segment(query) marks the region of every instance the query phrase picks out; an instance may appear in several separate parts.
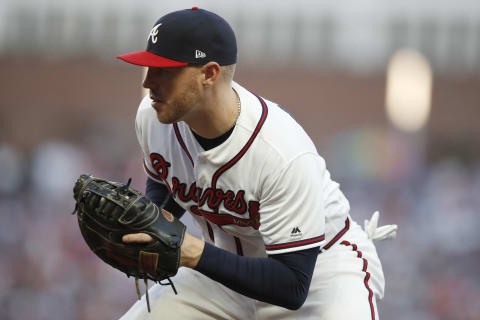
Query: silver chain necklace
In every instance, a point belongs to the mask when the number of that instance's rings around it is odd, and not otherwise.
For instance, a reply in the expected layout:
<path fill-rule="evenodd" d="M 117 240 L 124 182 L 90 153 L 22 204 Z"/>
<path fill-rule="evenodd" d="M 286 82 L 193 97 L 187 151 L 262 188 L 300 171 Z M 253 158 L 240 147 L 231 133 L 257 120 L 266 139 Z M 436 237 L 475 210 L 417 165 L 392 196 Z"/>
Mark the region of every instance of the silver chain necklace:
<path fill-rule="evenodd" d="M 236 95 L 237 100 L 237 104 L 238 108 L 237 115 L 234 123 L 233 126 L 235 126 L 239 118 L 241 111 L 241 103 L 240 98 L 236 90 L 232 88 L 234 91 Z"/>

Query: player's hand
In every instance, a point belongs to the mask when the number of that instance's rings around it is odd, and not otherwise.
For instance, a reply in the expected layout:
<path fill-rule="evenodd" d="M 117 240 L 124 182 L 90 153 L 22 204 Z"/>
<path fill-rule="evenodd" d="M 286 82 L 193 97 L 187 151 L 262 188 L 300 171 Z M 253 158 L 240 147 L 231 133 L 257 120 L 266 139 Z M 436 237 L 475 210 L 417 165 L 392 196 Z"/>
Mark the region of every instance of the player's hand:
<path fill-rule="evenodd" d="M 184 240 L 181 246 L 180 265 L 188 267 L 193 268 L 197 265 L 203 252 L 205 242 L 192 236 L 186 232 Z M 154 242 L 154 239 L 150 235 L 143 233 L 135 233 L 133 234 L 128 234 L 123 236 L 122 241 L 126 243 L 140 243 L 138 244 Z"/>
<path fill-rule="evenodd" d="M 122 237 L 122 241 L 126 243 L 138 243 L 140 244 L 145 243 L 149 243 L 154 241 L 154 240 L 150 235 L 143 233 L 137 233 L 133 234 L 129 234 L 125 235 Z"/>

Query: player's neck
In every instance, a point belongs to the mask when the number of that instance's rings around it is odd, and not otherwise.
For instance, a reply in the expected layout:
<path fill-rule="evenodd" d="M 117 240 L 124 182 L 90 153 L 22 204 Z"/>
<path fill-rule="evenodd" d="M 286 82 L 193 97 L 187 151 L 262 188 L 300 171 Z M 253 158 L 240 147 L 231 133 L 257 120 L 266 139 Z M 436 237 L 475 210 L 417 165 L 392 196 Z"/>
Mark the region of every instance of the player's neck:
<path fill-rule="evenodd" d="M 231 88 L 224 90 L 218 90 L 214 91 L 210 94 L 201 110 L 191 119 L 185 121 L 195 133 L 202 137 L 210 139 L 220 136 L 226 132 L 234 126 L 239 115 L 239 98 L 233 89 Z"/>

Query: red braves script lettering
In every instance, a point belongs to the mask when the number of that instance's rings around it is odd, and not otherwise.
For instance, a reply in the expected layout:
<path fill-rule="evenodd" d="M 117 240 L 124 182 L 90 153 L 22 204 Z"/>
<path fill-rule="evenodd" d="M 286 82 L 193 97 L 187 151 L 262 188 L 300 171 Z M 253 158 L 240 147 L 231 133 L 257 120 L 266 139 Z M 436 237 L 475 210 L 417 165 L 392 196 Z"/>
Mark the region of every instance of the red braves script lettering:
<path fill-rule="evenodd" d="M 217 188 L 208 188 L 204 190 L 196 186 L 195 182 L 188 187 L 185 183 L 180 182 L 178 178 L 174 176 L 172 180 L 171 192 L 173 196 L 184 202 L 194 201 L 197 205 L 191 206 L 190 211 L 195 214 L 202 216 L 215 224 L 222 225 L 234 224 L 243 227 L 251 227 L 258 229 L 260 225 L 259 212 L 259 201 L 249 201 L 248 206 L 245 197 L 245 191 L 241 190 L 236 192 L 229 190 L 225 191 Z M 156 153 L 151 153 L 150 158 L 152 166 L 155 171 L 162 179 L 166 183 L 166 179 L 168 175 L 168 168 L 170 165 L 162 156 Z M 219 208 L 222 204 L 226 210 L 240 215 L 244 215 L 248 212 L 248 218 L 239 217 L 228 214 L 219 214 Z M 209 211 L 198 209 L 206 204 L 211 211 Z"/>
<path fill-rule="evenodd" d="M 162 155 L 161 155 L 157 153 L 152 153 L 151 155 L 150 153 L 150 158 L 151 164 L 156 173 L 159 175 L 162 180 L 165 180 L 168 175 L 168 167 L 170 167 L 171 166 L 169 162 L 165 161 L 165 160 Z"/>

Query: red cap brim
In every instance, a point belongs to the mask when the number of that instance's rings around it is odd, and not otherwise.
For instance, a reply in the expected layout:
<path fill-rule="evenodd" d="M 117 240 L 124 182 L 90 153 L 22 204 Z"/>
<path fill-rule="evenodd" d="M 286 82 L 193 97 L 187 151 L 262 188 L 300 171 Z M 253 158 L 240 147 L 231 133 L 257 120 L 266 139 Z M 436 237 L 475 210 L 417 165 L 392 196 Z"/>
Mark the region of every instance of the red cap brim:
<path fill-rule="evenodd" d="M 142 51 L 138 52 L 130 53 L 118 56 L 117 58 L 129 63 L 141 66 L 156 67 L 176 67 L 187 66 L 188 63 L 169 59 L 154 54 L 147 51 Z"/>

